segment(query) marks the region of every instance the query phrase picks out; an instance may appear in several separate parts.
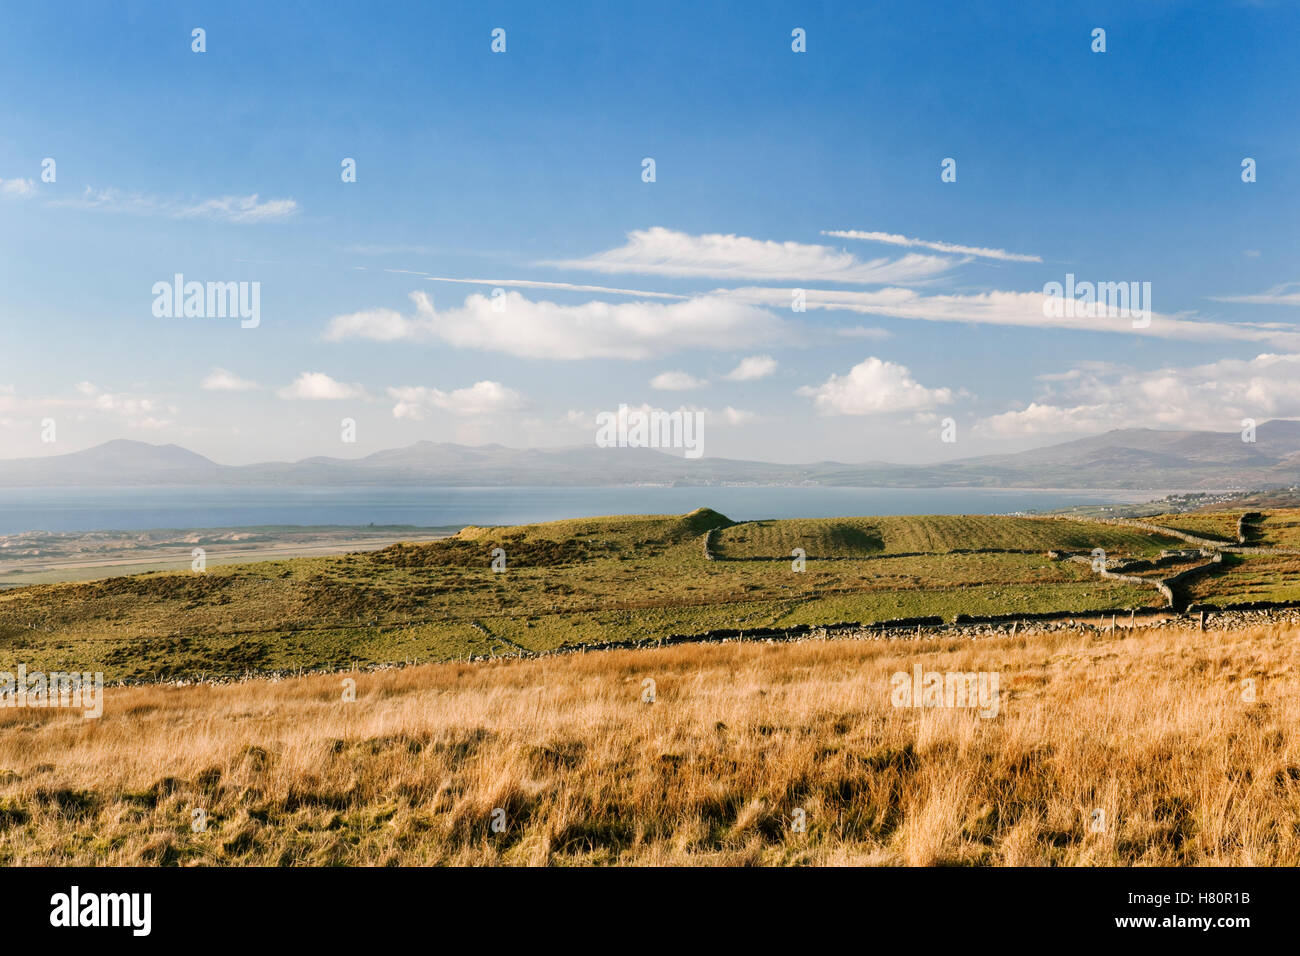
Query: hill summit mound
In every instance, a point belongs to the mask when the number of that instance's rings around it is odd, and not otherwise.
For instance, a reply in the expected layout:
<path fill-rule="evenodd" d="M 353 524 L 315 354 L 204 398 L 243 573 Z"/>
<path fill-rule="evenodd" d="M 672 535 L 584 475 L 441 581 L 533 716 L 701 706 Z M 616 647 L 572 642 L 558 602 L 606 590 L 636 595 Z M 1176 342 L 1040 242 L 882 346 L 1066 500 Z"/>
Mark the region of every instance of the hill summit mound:
<path fill-rule="evenodd" d="M 648 541 L 678 541 L 703 534 L 708 531 L 732 526 L 736 523 L 715 510 L 702 507 L 684 515 L 631 515 L 584 518 L 515 526 L 467 526 L 454 537 L 464 541 L 520 537 L 556 539 L 598 536 L 623 540 L 628 543 Z"/>

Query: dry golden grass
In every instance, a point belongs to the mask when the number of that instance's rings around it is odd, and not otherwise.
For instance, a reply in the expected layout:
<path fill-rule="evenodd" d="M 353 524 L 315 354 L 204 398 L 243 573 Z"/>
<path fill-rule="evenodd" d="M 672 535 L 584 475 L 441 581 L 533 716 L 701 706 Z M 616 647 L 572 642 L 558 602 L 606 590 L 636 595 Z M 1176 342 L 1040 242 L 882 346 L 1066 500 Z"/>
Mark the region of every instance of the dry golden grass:
<path fill-rule="evenodd" d="M 1067 632 L 996 639 L 700 645 L 470 664 L 441 664 L 356 675 L 357 701 L 341 701 L 342 675 L 224 686 L 111 688 L 99 721 L 64 711 L 0 710 L 0 862 L 8 864 L 558 864 L 1300 864 L 1300 692 L 1293 630 L 1274 627 L 1231 632 L 1154 629 L 1109 637 Z M 991 720 L 957 709 L 895 709 L 890 700 L 890 675 L 919 661 L 927 671 L 998 671 L 1001 676 L 1001 713 Z M 191 832 L 191 809 L 207 812 L 207 831 Z M 489 828 L 495 807 L 505 810 L 505 832 Z M 657 700 L 641 702 L 646 678 L 656 681 Z M 1246 678 L 1255 680 L 1256 702 L 1242 700 Z M 1090 832 L 1097 808 L 1105 812 L 1105 830 Z M 802 809 L 806 833 L 790 825 Z"/>

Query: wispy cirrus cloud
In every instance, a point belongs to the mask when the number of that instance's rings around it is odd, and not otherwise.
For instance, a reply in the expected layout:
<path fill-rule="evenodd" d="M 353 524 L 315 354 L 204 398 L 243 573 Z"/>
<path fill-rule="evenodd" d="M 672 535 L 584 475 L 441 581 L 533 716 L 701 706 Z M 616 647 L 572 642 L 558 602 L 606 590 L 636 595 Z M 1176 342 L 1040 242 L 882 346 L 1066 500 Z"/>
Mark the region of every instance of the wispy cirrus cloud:
<path fill-rule="evenodd" d="M 279 221 L 290 217 L 298 211 L 298 203 L 292 199 L 273 199 L 261 200 L 257 193 L 247 196 L 225 196 L 209 199 L 180 208 L 175 214 L 177 218 L 197 218 L 236 223 L 255 223 Z"/>
<path fill-rule="evenodd" d="M 35 194 L 36 188 L 34 181 L 26 178 L 16 178 L 14 179 L 0 179 L 0 198 L 10 199 L 27 198 Z"/>
<path fill-rule="evenodd" d="M 388 244 L 374 243 L 355 243 L 345 246 L 345 250 L 355 254 L 373 256 L 410 254 L 431 256 L 447 253 L 448 249 L 428 245 L 392 243 Z"/>
<path fill-rule="evenodd" d="M 911 238 L 901 235 L 882 232 L 851 230 L 824 230 L 820 233 L 825 236 L 878 243 L 903 247 L 924 248 L 939 252 L 960 255 L 1004 261 L 1041 263 L 1042 259 L 1037 255 L 1015 253 L 996 248 L 980 247 Z"/>
<path fill-rule="evenodd" d="M 199 200 L 186 201 L 166 198 L 144 193 L 124 191 L 110 188 L 96 190 L 88 185 L 80 196 L 54 200 L 50 204 L 56 206 L 90 209 L 145 216 L 157 216 L 175 219 L 202 219 L 239 224 L 251 224 L 281 221 L 292 217 L 300 208 L 294 199 L 261 199 L 259 195 L 235 196 L 230 195 Z"/>
<path fill-rule="evenodd" d="M 625 245 L 578 259 L 546 261 L 538 264 L 565 269 L 621 274 L 658 275 L 677 278 L 721 278 L 800 282 L 836 282 L 856 284 L 884 284 L 929 279 L 949 269 L 952 260 L 940 257 L 910 254 L 898 259 L 881 258 L 863 262 L 851 254 L 822 245 L 756 239 L 733 234 L 694 235 L 661 227 L 628 232 Z"/>
<path fill-rule="evenodd" d="M 1282 305 L 1300 305 L 1300 282 L 1291 282 L 1278 285 L 1262 293 L 1231 296 L 1216 296 L 1210 297 L 1212 301 L 1231 303 Z"/>
<path fill-rule="evenodd" d="M 1002 325 L 1046 330 L 1059 329 L 1126 334 L 1194 342 L 1232 341 L 1265 343 L 1277 348 L 1300 350 L 1300 330 L 1290 325 L 1204 321 L 1153 312 L 1146 327 L 1135 327 L 1131 318 L 1115 315 L 1046 317 L 1043 306 L 1050 298 L 1040 292 L 993 291 L 975 294 L 923 294 L 911 289 L 892 287 L 873 291 L 805 289 L 805 302 L 808 309 L 838 310 L 914 320 Z M 789 289 L 766 287 L 746 287 L 716 290 L 709 294 L 760 306 L 777 307 L 789 304 Z"/>
<path fill-rule="evenodd" d="M 524 288 L 545 290 L 587 292 L 593 293 L 674 300 L 687 300 L 690 296 L 672 293 L 570 283 L 535 280 L 511 279 L 475 279 L 442 277 L 419 273 L 430 281 L 508 288 Z M 390 270 L 383 271 L 394 272 L 403 272 L 404 270 Z"/>
<path fill-rule="evenodd" d="M 473 293 L 458 307 L 437 312 L 427 294 L 419 291 L 410 294 L 417 310 L 410 317 L 392 309 L 379 308 L 333 317 L 326 328 L 326 340 L 365 339 L 384 342 L 409 341 L 441 341 L 458 347 L 500 352 L 522 357 L 572 360 L 598 358 L 645 359 L 691 349 L 730 350 L 748 345 L 795 340 L 795 335 L 787 324 L 767 310 L 725 298 L 702 296 L 672 303 L 644 302 L 613 303 L 596 301 L 573 305 L 531 300 L 514 291 L 497 298 Z"/>

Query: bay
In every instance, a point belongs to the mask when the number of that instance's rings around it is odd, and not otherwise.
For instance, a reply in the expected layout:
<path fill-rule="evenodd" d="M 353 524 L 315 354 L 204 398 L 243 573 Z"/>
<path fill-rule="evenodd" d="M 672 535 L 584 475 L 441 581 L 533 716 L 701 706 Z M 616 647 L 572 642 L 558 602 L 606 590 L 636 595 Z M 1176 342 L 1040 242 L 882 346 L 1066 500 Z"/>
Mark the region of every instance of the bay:
<path fill-rule="evenodd" d="M 34 531 L 77 532 L 104 530 L 183 529 L 292 525 L 459 527 L 468 524 L 517 524 L 614 514 L 681 514 L 709 506 L 735 520 L 775 518 L 918 514 L 996 514 L 1074 506 L 1146 501 L 1164 496 L 1162 491 L 1130 491 L 972 488 L 854 488 L 813 486 L 433 487 L 170 487 L 0 489 L 0 535 Z"/>

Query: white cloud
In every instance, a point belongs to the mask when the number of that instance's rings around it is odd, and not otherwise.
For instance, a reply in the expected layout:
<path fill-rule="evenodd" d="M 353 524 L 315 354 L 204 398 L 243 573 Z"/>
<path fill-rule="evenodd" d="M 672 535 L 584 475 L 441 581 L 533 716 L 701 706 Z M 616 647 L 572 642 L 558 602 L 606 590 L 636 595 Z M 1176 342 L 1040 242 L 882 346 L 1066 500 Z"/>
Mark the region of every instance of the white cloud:
<path fill-rule="evenodd" d="M 611 409 L 598 411 L 576 410 L 570 409 L 559 420 L 565 425 L 585 429 L 598 427 L 600 414 L 612 414 L 620 420 L 627 421 L 629 415 L 674 414 L 667 409 L 646 403 L 636 405 L 620 405 L 618 410 Z M 701 413 L 705 427 L 739 427 L 763 420 L 756 413 L 728 406 L 718 410 L 695 404 L 680 404 L 675 411 L 683 413 Z"/>
<path fill-rule="evenodd" d="M 93 397 L 92 407 L 100 411 L 114 413 L 129 419 L 134 419 L 149 416 L 158 409 L 156 403 L 151 399 L 143 397 L 120 393 L 102 392 Z"/>
<path fill-rule="evenodd" d="M 298 211 L 298 203 L 292 199 L 277 199 L 261 200 L 257 194 L 245 196 L 226 196 L 194 201 L 179 201 L 137 192 L 126 192 L 112 188 L 96 189 L 87 186 L 79 197 L 54 200 L 51 205 L 90 209 L 147 216 L 161 216 L 177 219 L 198 218 L 242 224 L 278 221 L 288 218 Z"/>
<path fill-rule="evenodd" d="M 62 198 L 51 201 L 52 206 L 95 209 L 113 212 L 124 212 L 141 215 L 157 215 L 163 213 L 165 206 L 162 200 L 139 193 L 128 193 L 114 189 L 97 189 L 87 186 L 79 197 Z"/>
<path fill-rule="evenodd" d="M 682 391 L 699 389 L 708 385 L 707 381 L 697 378 L 681 370 L 672 370 L 660 373 L 650 380 L 650 387 L 658 390 L 675 391 Z"/>
<path fill-rule="evenodd" d="M 84 380 L 73 387 L 78 397 L 47 396 L 26 398 L 18 396 L 12 387 L 0 388 L 0 412 L 21 412 L 25 417 L 36 418 L 46 415 L 54 415 L 60 421 L 65 417 L 77 421 L 85 421 L 100 418 L 110 419 L 129 428 L 156 429 L 174 424 L 172 420 L 161 415 L 175 415 L 176 409 L 150 396 L 130 393 L 110 391 Z"/>
<path fill-rule="evenodd" d="M 392 387 L 388 389 L 389 396 L 397 400 L 392 412 L 395 418 L 417 420 L 423 419 L 431 408 L 446 410 L 458 415 L 488 415 L 517 410 L 526 406 L 526 401 L 521 394 L 497 382 L 484 380 L 477 382 L 472 386 L 447 392 L 436 388 L 420 387 Z"/>
<path fill-rule="evenodd" d="M 509 288 L 526 288 L 563 291 L 590 292 L 594 293 L 677 300 L 686 300 L 689 296 L 672 293 L 638 290 L 614 287 L 534 280 L 504 279 L 470 279 L 433 276 L 426 273 L 411 273 L 407 270 L 386 269 L 387 272 L 415 274 L 425 276 L 429 281 Z"/>
<path fill-rule="evenodd" d="M 756 239 L 732 234 L 693 235 L 661 227 L 628 232 L 628 241 L 622 246 L 580 259 L 545 262 L 541 265 L 608 273 L 631 273 L 680 277 L 710 277 L 775 281 L 874 284 L 904 282 L 930 278 L 948 269 L 952 260 L 911 253 L 899 259 L 882 258 L 863 262 L 851 254 L 827 246 Z M 786 306 L 791 293 L 786 289 Z"/>
<path fill-rule="evenodd" d="M 255 223 L 284 220 L 297 212 L 298 204 L 294 199 L 270 199 L 262 201 L 256 193 L 246 196 L 225 196 L 206 200 L 183 207 L 175 213 L 177 218 L 202 218 L 235 223 Z"/>
<path fill-rule="evenodd" d="M 366 398 L 365 390 L 360 385 L 342 383 L 321 372 L 304 372 L 290 385 L 277 390 L 276 394 L 282 399 L 315 400 L 330 400 Z"/>
<path fill-rule="evenodd" d="M 1093 433 L 1123 427 L 1149 427 L 1227 431 L 1239 428 L 1241 419 L 1300 418 L 1300 354 L 1261 354 L 1250 360 L 1226 359 L 1204 365 L 1181 368 L 1169 367 L 1148 371 L 1104 363 L 1086 363 L 1059 375 L 1043 376 L 1049 390 L 1024 408 L 991 416 L 977 423 L 977 433 L 996 436 L 1055 435 L 1066 433 Z"/>
<path fill-rule="evenodd" d="M 1045 317 L 1043 304 L 1050 298 L 1040 292 L 995 291 L 968 295 L 923 295 L 909 289 L 894 287 L 871 291 L 806 289 L 807 308 L 847 311 L 925 321 L 994 324 L 1046 330 L 1059 329 L 1126 334 L 1186 341 L 1237 341 L 1266 343 L 1278 348 L 1300 349 L 1300 332 L 1289 326 L 1192 320 L 1153 312 L 1147 327 L 1133 327 L 1133 319 L 1117 315 Z M 713 297 L 729 297 L 742 303 L 774 307 L 789 306 L 789 290 L 780 288 L 748 287 L 713 291 Z"/>
<path fill-rule="evenodd" d="M 214 367 L 210 373 L 204 378 L 200 387 L 205 390 L 222 391 L 239 391 L 254 390 L 260 387 L 257 383 L 241 378 L 226 369 Z"/>
<path fill-rule="evenodd" d="M 749 381 L 758 380 L 772 375 L 777 367 L 777 361 L 769 355 L 759 355 L 743 358 L 733 370 L 724 376 L 729 381 Z"/>
<path fill-rule="evenodd" d="M 14 390 L 10 387 L 5 391 L 0 393 L 0 412 L 14 412 L 26 409 L 31 403 L 20 398 L 16 394 Z"/>
<path fill-rule="evenodd" d="M 1027 262 L 1042 262 L 1041 256 L 1015 253 L 996 248 L 978 247 L 923 240 L 890 233 L 852 230 L 823 230 L 821 234 L 826 236 L 874 242 L 898 246 L 926 248 L 938 252 L 964 255 L 1004 261 Z"/>
<path fill-rule="evenodd" d="M 330 320 L 325 336 L 328 341 L 340 341 L 354 338 L 385 342 L 419 337 L 422 330 L 418 322 L 408 319 L 396 310 L 384 308 L 376 308 L 337 316 Z"/>
<path fill-rule="evenodd" d="M 34 195 L 36 189 L 34 180 L 23 178 L 15 179 L 0 179 L 0 198 L 26 198 Z"/>
<path fill-rule="evenodd" d="M 947 388 L 928 388 L 918 383 L 906 367 L 871 356 L 852 368 L 846 376 L 833 375 L 820 386 L 803 386 L 797 393 L 812 398 L 820 412 L 830 414 L 864 415 L 924 410 L 952 402 L 953 392 Z"/>
<path fill-rule="evenodd" d="M 758 420 L 758 416 L 754 413 L 749 411 L 737 409 L 730 406 L 726 406 L 722 410 L 719 416 L 724 424 L 729 426 L 738 427 L 752 423 Z"/>
<path fill-rule="evenodd" d="M 990 416 L 977 423 L 975 430 L 977 434 L 999 437 L 1026 436 L 1053 436 L 1106 431 L 1124 424 L 1124 410 L 1115 406 L 1103 404 L 1066 407 L 1036 402 L 1032 402 L 1023 409 Z"/>
<path fill-rule="evenodd" d="M 1262 293 L 1245 295 L 1210 297 L 1213 301 L 1231 303 L 1287 305 L 1300 305 L 1300 283 L 1293 282 L 1278 285 Z M 1252 251 L 1247 251 L 1246 255 L 1251 257 Z M 1253 256 L 1258 256 L 1259 252 L 1254 252 Z"/>
<path fill-rule="evenodd" d="M 638 302 L 614 303 L 594 301 L 572 306 L 528 299 L 516 291 L 494 300 L 504 306 L 499 312 L 490 296 L 471 294 L 462 306 L 437 313 L 425 292 L 414 292 L 416 315 L 408 317 L 390 309 L 376 309 L 339 316 L 329 322 L 325 338 L 334 341 L 358 338 L 380 341 L 417 340 L 441 341 L 458 347 L 496 351 L 523 357 L 558 359 L 618 358 L 639 360 L 690 349 L 732 349 L 741 346 L 795 339 L 793 333 L 784 322 L 765 310 L 728 299 L 704 296 L 673 303 Z"/>

